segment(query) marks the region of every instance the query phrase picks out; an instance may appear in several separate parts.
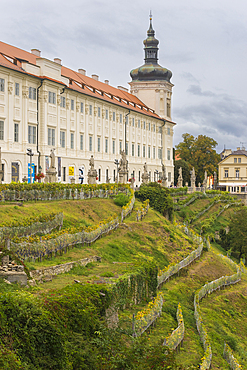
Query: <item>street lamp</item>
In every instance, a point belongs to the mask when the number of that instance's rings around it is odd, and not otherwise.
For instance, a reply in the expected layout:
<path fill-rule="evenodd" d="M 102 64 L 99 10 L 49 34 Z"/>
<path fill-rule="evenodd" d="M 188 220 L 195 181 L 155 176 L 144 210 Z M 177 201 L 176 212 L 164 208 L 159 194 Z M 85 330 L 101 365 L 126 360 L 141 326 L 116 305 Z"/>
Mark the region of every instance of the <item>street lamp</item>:
<path fill-rule="evenodd" d="M 117 185 L 118 183 L 118 167 L 120 163 L 116 158 L 114 162 L 114 163 L 117 167 Z"/>
<path fill-rule="evenodd" d="M 32 156 L 35 154 L 31 151 L 33 150 L 29 148 L 28 147 L 26 155 L 27 154 L 30 158 L 30 182 L 32 185 Z"/>

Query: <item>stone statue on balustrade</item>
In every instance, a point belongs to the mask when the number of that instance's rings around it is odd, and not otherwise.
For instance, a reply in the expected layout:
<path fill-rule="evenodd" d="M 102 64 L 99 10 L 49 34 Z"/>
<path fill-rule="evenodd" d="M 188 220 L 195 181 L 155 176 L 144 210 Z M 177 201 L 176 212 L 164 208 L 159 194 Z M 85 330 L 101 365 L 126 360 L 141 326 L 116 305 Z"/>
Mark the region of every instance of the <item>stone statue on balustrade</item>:
<path fill-rule="evenodd" d="M 161 186 L 163 187 L 167 187 L 167 179 L 166 172 L 166 168 L 164 164 L 162 164 L 162 168 L 161 179 Z"/>
<path fill-rule="evenodd" d="M 214 183 L 213 187 L 216 191 L 217 187 L 217 174 L 215 170 L 214 173 Z"/>
<path fill-rule="evenodd" d="M 182 171 L 182 167 L 180 167 L 179 170 L 178 182 L 177 187 L 179 188 L 183 187 L 183 182 Z"/>
<path fill-rule="evenodd" d="M 57 172 L 55 166 L 55 149 L 51 149 L 50 156 L 51 160 L 50 161 L 50 166 L 48 170 L 46 171 L 46 175 L 44 181 L 46 183 L 50 183 L 57 182 Z"/>
<path fill-rule="evenodd" d="M 126 155 L 125 151 L 121 151 L 120 154 L 121 154 L 121 158 L 119 164 L 119 182 L 122 183 L 127 183 L 128 179 L 128 160 L 126 159 Z"/>
<path fill-rule="evenodd" d="M 91 157 L 89 161 L 89 165 L 90 167 L 87 175 L 88 177 L 88 184 L 96 184 L 97 172 L 97 171 L 94 167 L 94 159 L 92 154 Z"/>
<path fill-rule="evenodd" d="M 147 184 L 149 180 L 149 176 L 147 168 L 147 165 L 145 161 L 144 166 L 144 171 L 141 177 L 142 177 L 142 182 L 143 184 Z"/>
<path fill-rule="evenodd" d="M 2 183 L 3 175 L 2 165 L 1 152 L 1 146 L 0 149 L 0 185 Z"/>
<path fill-rule="evenodd" d="M 205 194 L 205 192 L 207 188 L 207 171 L 205 170 L 203 183 L 202 188 L 203 188 L 202 190 Z"/>
<path fill-rule="evenodd" d="M 191 185 L 192 191 L 193 193 L 196 189 L 196 183 L 195 185 L 196 179 L 195 171 L 194 166 L 191 172 L 190 170 L 191 178 Z"/>

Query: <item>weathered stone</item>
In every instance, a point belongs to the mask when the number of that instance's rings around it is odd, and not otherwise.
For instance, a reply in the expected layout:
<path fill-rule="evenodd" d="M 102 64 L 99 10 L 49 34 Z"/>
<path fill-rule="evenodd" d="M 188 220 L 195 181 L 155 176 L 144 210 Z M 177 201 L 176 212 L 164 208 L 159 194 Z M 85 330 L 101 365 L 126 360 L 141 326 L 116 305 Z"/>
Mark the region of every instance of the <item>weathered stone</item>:
<path fill-rule="evenodd" d="M 3 266 L 7 266 L 9 263 L 9 256 L 7 255 L 8 256 L 3 256 L 2 259 L 2 264 Z"/>
<path fill-rule="evenodd" d="M 7 273 L 1 272 L 0 274 L 0 278 L 4 278 L 10 282 L 12 283 L 15 282 L 20 283 L 22 285 L 26 285 L 27 283 L 27 276 L 25 272 L 9 271 L 5 272 Z"/>

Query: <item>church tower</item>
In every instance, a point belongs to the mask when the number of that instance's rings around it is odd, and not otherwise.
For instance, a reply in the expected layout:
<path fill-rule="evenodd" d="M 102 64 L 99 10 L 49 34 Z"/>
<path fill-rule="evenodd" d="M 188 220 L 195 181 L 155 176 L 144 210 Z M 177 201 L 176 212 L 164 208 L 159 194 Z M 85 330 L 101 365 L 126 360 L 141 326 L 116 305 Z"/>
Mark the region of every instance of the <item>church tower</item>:
<path fill-rule="evenodd" d="M 159 42 L 155 37 L 155 32 L 152 25 L 152 16 L 150 13 L 150 25 L 147 34 L 147 38 L 143 41 L 145 54 L 144 64 L 140 67 L 132 70 L 130 73 L 132 80 L 129 84 L 130 86 L 130 92 L 136 96 L 150 108 L 154 109 L 155 113 L 165 120 L 162 129 L 162 163 L 167 167 L 168 182 L 169 184 L 174 181 L 173 151 L 173 128 L 175 124 L 171 118 L 171 107 L 172 87 L 174 86 L 170 81 L 172 76 L 172 72 L 158 64 L 158 46 Z"/>

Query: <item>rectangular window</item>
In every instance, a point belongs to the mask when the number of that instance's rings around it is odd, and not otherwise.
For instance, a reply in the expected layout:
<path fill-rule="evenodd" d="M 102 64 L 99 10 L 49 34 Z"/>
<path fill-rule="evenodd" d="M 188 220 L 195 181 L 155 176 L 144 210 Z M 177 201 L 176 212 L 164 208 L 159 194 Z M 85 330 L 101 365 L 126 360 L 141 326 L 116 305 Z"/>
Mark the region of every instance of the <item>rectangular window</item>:
<path fill-rule="evenodd" d="M 101 169 L 99 169 L 98 172 L 98 180 L 100 183 L 101 179 Z"/>
<path fill-rule="evenodd" d="M 65 97 L 61 97 L 60 106 L 60 107 L 65 108 L 66 104 L 65 106 L 66 103 L 66 101 Z"/>
<path fill-rule="evenodd" d="M 65 131 L 60 131 L 60 146 L 63 148 L 65 148 Z"/>
<path fill-rule="evenodd" d="M 237 169 L 236 172 L 236 178 L 239 178 L 239 169 Z"/>
<path fill-rule="evenodd" d="M 138 144 L 138 157 L 140 157 L 140 144 Z"/>
<path fill-rule="evenodd" d="M 55 146 L 55 129 L 48 128 L 48 145 L 53 146 Z"/>
<path fill-rule="evenodd" d="M 122 123 L 122 114 L 120 114 L 120 123 Z"/>
<path fill-rule="evenodd" d="M 71 99 L 71 109 L 73 112 L 74 108 L 74 101 L 75 100 Z"/>
<path fill-rule="evenodd" d="M 18 96 L 19 96 L 19 83 L 15 83 L 15 95 Z"/>
<path fill-rule="evenodd" d="M 139 171 L 139 176 L 138 174 L 139 183 L 141 180 L 141 171 Z"/>
<path fill-rule="evenodd" d="M 241 158 L 238 158 L 238 163 L 241 163 Z"/>
<path fill-rule="evenodd" d="M 144 120 L 143 125 L 143 129 L 146 129 L 146 122 Z"/>
<path fill-rule="evenodd" d="M 113 180 L 115 183 L 116 177 L 116 170 L 114 168 L 113 173 Z"/>
<path fill-rule="evenodd" d="M 121 155 L 122 147 L 122 141 L 119 141 L 119 152 Z"/>
<path fill-rule="evenodd" d="M 146 148 L 144 144 L 143 146 L 143 156 L 145 159 L 146 155 Z"/>
<path fill-rule="evenodd" d="M 0 92 L 4 92 L 5 88 L 5 80 L 4 79 L 0 78 Z"/>
<path fill-rule="evenodd" d="M 109 179 L 108 175 L 109 173 L 108 169 L 106 169 L 106 181 L 110 181 L 107 179 Z"/>
<path fill-rule="evenodd" d="M 89 115 L 92 115 L 92 105 L 89 105 Z"/>
<path fill-rule="evenodd" d="M 126 155 L 128 155 L 128 143 L 126 143 Z"/>
<path fill-rule="evenodd" d="M 105 153 L 108 153 L 108 139 L 105 139 Z"/>
<path fill-rule="evenodd" d="M 0 140 L 4 140 L 4 121 L 0 121 Z"/>
<path fill-rule="evenodd" d="M 159 126 L 159 134 L 162 134 L 162 126 Z"/>
<path fill-rule="evenodd" d="M 2 181 L 4 181 L 4 164 L 0 165 L 2 166 L 2 172 L 3 170 L 2 175 Z"/>
<path fill-rule="evenodd" d="M 30 87 L 29 88 L 29 99 L 36 100 L 36 88 Z"/>
<path fill-rule="evenodd" d="M 31 144 L 36 144 L 36 126 L 34 126 L 28 125 L 28 143 Z"/>
<path fill-rule="evenodd" d="M 132 118 L 132 125 L 134 128 L 135 124 L 135 120 L 136 119 Z"/>
<path fill-rule="evenodd" d="M 81 134 L 80 137 L 80 150 L 83 150 L 83 140 L 84 142 L 83 138 L 83 134 Z"/>
<path fill-rule="evenodd" d="M 134 144 L 132 142 L 132 156 L 134 156 Z"/>
<path fill-rule="evenodd" d="M 168 172 L 168 181 L 171 181 L 171 172 Z"/>
<path fill-rule="evenodd" d="M 228 178 L 229 174 L 228 170 L 225 170 L 225 176 L 223 177 Z"/>
<path fill-rule="evenodd" d="M 19 125 L 20 124 L 16 123 L 14 125 L 14 142 L 18 142 L 19 140 Z"/>
<path fill-rule="evenodd" d="M 162 159 L 162 149 L 160 148 L 158 148 L 158 159 Z"/>
<path fill-rule="evenodd" d="M 151 123 L 149 121 L 148 126 L 148 130 L 151 131 Z"/>
<path fill-rule="evenodd" d="M 108 120 L 108 109 L 106 109 L 105 114 L 106 119 Z"/>
<path fill-rule="evenodd" d="M 140 120 L 138 120 L 138 128 L 140 128 Z"/>
<path fill-rule="evenodd" d="M 98 107 L 98 117 L 100 117 L 100 107 Z"/>
<path fill-rule="evenodd" d="M 54 104 L 56 104 L 56 96 L 54 92 L 50 92 L 49 90 L 49 98 L 48 99 L 49 103 Z"/>
<path fill-rule="evenodd" d="M 156 130 L 156 127 L 154 123 L 153 125 L 153 132 L 157 131 Z"/>
<path fill-rule="evenodd" d="M 151 158 L 151 147 L 149 145 L 148 150 L 148 158 Z"/>
<path fill-rule="evenodd" d="M 71 149 L 74 149 L 74 133 L 71 133 L 70 137 L 71 135 Z"/>
<path fill-rule="evenodd" d="M 237 158 L 234 158 L 234 163 L 237 163 Z"/>
<path fill-rule="evenodd" d="M 156 148 L 154 146 L 153 148 L 153 159 L 155 159 L 156 152 Z"/>
<path fill-rule="evenodd" d="M 167 134 L 170 135 L 170 128 L 168 126 L 167 130 Z"/>
<path fill-rule="evenodd" d="M 62 175 L 63 173 L 62 181 L 64 181 L 65 183 L 66 179 L 66 167 L 62 167 Z"/>
<path fill-rule="evenodd" d="M 113 121 L 117 120 L 116 119 L 116 115 L 114 111 L 113 113 Z"/>
<path fill-rule="evenodd" d="M 81 102 L 80 107 L 81 114 L 82 113 L 84 113 L 84 106 L 83 102 Z"/>
<path fill-rule="evenodd" d="M 97 147 L 99 153 L 100 151 L 100 137 L 98 137 L 97 140 Z"/>
<path fill-rule="evenodd" d="M 115 154 L 115 140 L 113 140 L 112 143 L 112 153 Z"/>
<path fill-rule="evenodd" d="M 89 151 L 92 151 L 92 136 L 89 136 Z"/>
<path fill-rule="evenodd" d="M 171 158 L 170 153 L 171 153 L 169 148 L 167 151 L 167 159 L 170 160 Z"/>

